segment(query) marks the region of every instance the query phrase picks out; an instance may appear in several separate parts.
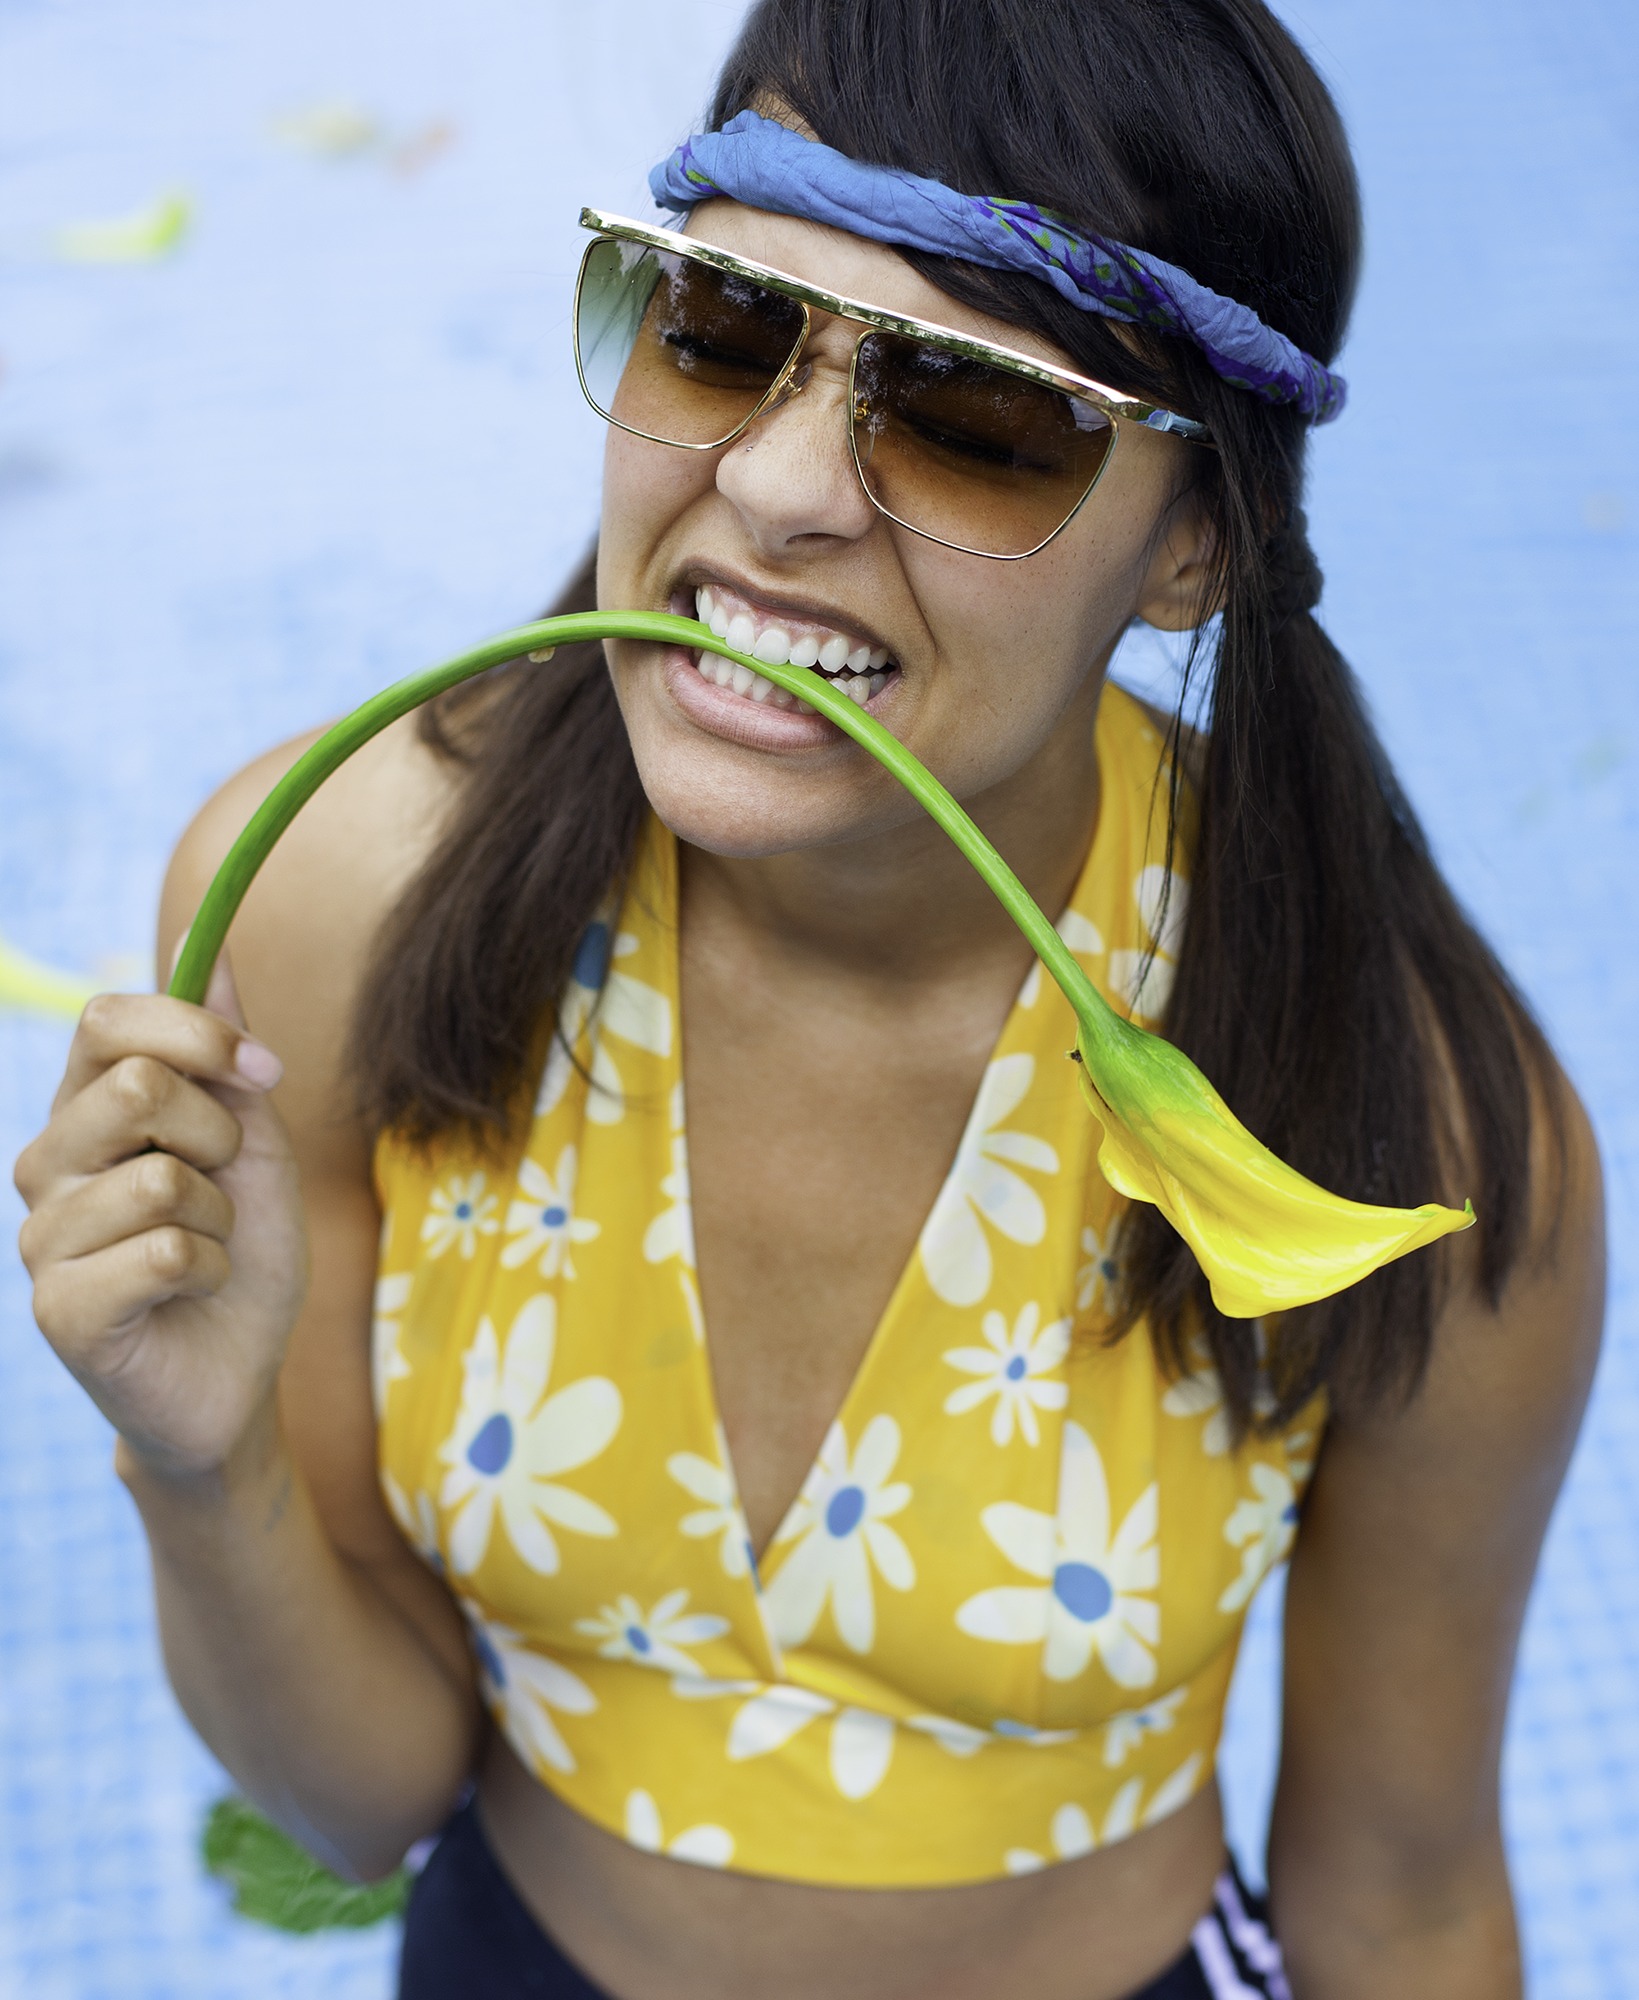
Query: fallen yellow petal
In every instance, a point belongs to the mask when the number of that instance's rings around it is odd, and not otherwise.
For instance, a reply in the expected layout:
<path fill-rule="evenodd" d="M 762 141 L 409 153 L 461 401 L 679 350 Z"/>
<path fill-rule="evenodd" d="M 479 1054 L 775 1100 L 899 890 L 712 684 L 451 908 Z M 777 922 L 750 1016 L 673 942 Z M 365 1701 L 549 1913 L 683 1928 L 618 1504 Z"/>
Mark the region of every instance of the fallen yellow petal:
<path fill-rule="evenodd" d="M 0 1008 L 16 1011 L 44 1013 L 75 1019 L 97 989 L 90 981 L 53 970 L 12 947 L 0 937 Z"/>
<path fill-rule="evenodd" d="M 102 220 L 90 220 L 66 225 L 57 232 L 54 246 L 58 256 L 69 261 L 95 263 L 130 263 L 156 260 L 179 247 L 192 220 L 192 204 L 186 193 L 173 190 L 127 216 Z"/>

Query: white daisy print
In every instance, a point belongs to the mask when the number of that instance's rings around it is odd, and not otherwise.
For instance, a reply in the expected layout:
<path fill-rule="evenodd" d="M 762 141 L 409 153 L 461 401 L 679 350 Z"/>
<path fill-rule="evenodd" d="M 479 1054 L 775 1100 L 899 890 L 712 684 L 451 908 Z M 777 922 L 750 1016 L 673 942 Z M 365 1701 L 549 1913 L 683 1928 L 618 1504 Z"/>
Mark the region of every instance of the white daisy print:
<path fill-rule="evenodd" d="M 1072 1801 L 1057 1808 L 1049 1826 L 1050 1854 L 1025 1849 L 1008 1849 L 1003 1860 L 1010 1875 L 1035 1872 L 1055 1861 L 1074 1860 L 1129 1836 L 1140 1827 L 1152 1825 L 1179 1808 L 1193 1793 L 1204 1756 L 1197 1751 L 1156 1790 L 1148 1804 L 1139 1811 L 1144 1782 L 1136 1777 L 1120 1788 L 1096 1828 L 1083 1806 Z"/>
<path fill-rule="evenodd" d="M 1042 1671 L 1049 1680 L 1063 1682 L 1079 1678 L 1095 1654 L 1111 1678 L 1126 1688 L 1152 1685 L 1157 1671 L 1154 1650 L 1159 1641 L 1157 1487 L 1147 1487 L 1111 1536 L 1108 1488 L 1099 1451 L 1081 1425 L 1069 1420 L 1064 1425 L 1057 1517 L 1007 1501 L 984 1508 L 981 1519 L 988 1535 L 1016 1567 L 1043 1581 L 1035 1587 L 993 1587 L 965 1601 L 955 1614 L 958 1628 L 973 1637 L 1005 1644 L 1043 1644 Z"/>
<path fill-rule="evenodd" d="M 674 1453 L 666 1460 L 666 1472 L 694 1499 L 704 1504 L 681 1517 L 679 1528 L 690 1539 L 717 1538 L 719 1560 L 725 1575 L 735 1580 L 745 1577 L 752 1566 L 749 1538 L 732 1477 L 725 1468 L 727 1453 L 720 1434 L 719 1447 L 725 1463 L 715 1464 L 696 1453 Z"/>
<path fill-rule="evenodd" d="M 643 1243 L 643 1255 L 648 1263 L 659 1264 L 674 1256 L 680 1258 L 690 1271 L 695 1268 L 695 1258 L 689 1173 L 684 1135 L 677 1133 L 670 1139 L 672 1170 L 660 1182 L 660 1192 L 669 1204 L 648 1224 Z"/>
<path fill-rule="evenodd" d="M 1162 1412 L 1181 1419 L 1205 1417 L 1200 1440 L 1204 1454 L 1214 1457 L 1225 1456 L 1232 1444 L 1231 1418 L 1224 1397 L 1222 1379 L 1214 1365 L 1206 1342 L 1198 1333 L 1189 1340 L 1189 1356 L 1194 1365 L 1191 1372 L 1170 1385 L 1162 1397 Z M 1252 1405 L 1254 1420 L 1265 1417 L 1275 1408 L 1275 1396 L 1261 1370 L 1254 1388 Z M 1254 1323 L 1254 1334 L 1260 1361 L 1265 1351 L 1265 1327 L 1261 1320 Z"/>
<path fill-rule="evenodd" d="M 1040 1243 L 1046 1234 L 1046 1213 L 1037 1191 L 1014 1170 L 1016 1166 L 1047 1175 L 1059 1171 L 1058 1157 L 1053 1147 L 1039 1137 L 1000 1128 L 1028 1092 L 1034 1074 L 1035 1058 L 1024 1052 L 997 1058 L 988 1065 L 954 1161 L 920 1235 L 919 1252 L 932 1289 L 949 1304 L 969 1307 L 983 1300 L 991 1283 L 992 1257 L 986 1230 L 991 1227 L 1013 1242 L 1026 1245 Z"/>
<path fill-rule="evenodd" d="M 611 965 L 639 950 L 639 941 L 632 933 L 620 932 L 611 943 L 609 923 L 601 918 L 589 926 L 580 943 L 560 1005 L 558 1035 L 554 1037 L 536 1104 L 537 1116 L 550 1112 L 561 1100 L 575 1069 L 572 1051 L 589 1023 L 593 1031 L 586 1116 L 593 1124 L 617 1124 L 624 1115 L 625 1094 L 620 1069 L 608 1045 L 612 1039 L 665 1058 L 671 1054 L 673 1030 L 671 1003 L 659 990 Z"/>
<path fill-rule="evenodd" d="M 1163 1014 L 1175 980 L 1178 949 L 1182 939 L 1189 898 L 1189 884 L 1157 864 L 1144 867 L 1135 879 L 1133 893 L 1144 926 L 1153 942 L 1153 950 L 1113 950 L 1109 955 L 1107 971 L 1112 988 L 1138 1018 L 1157 1019 Z"/>
<path fill-rule="evenodd" d="M 875 1621 L 872 1569 L 896 1591 L 908 1591 L 916 1583 L 914 1562 L 897 1532 L 886 1524 L 908 1504 L 912 1490 L 908 1483 L 888 1481 L 900 1448 L 900 1431 L 891 1416 L 876 1415 L 867 1426 L 851 1459 L 842 1424 L 833 1422 L 800 1494 L 777 1533 L 776 1544 L 797 1543 L 765 1590 L 764 1602 L 769 1624 L 782 1646 L 797 1646 L 809 1639 L 828 1601 L 842 1642 L 856 1654 L 868 1653 L 874 1643 Z"/>
<path fill-rule="evenodd" d="M 684 1588 L 666 1595 L 646 1614 L 634 1598 L 623 1593 L 613 1604 L 603 1606 L 595 1618 L 576 1620 L 575 1630 L 603 1640 L 597 1650 L 604 1659 L 632 1661 L 672 1675 L 700 1676 L 700 1668 L 684 1648 L 720 1637 L 730 1629 L 727 1620 L 715 1614 L 683 1614 L 691 1593 Z"/>
<path fill-rule="evenodd" d="M 537 1257 L 541 1276 L 575 1278 L 572 1245 L 593 1240 L 602 1232 L 599 1223 L 573 1215 L 574 1191 L 578 1167 L 577 1148 L 571 1144 L 563 1148 L 552 1176 L 528 1156 L 520 1162 L 517 1185 L 522 1198 L 510 1202 L 504 1229 L 510 1240 L 501 1251 L 500 1263 L 511 1270 Z"/>
<path fill-rule="evenodd" d="M 1073 908 L 1068 908 L 1054 926 L 1061 939 L 1078 958 L 1090 958 L 1102 955 L 1105 949 L 1101 934 L 1091 921 Z M 1039 959 L 1034 962 L 1020 991 L 1019 1004 L 1026 1009 L 1034 1007 L 1042 989 L 1043 968 Z"/>
<path fill-rule="evenodd" d="M 1142 1708 L 1117 1714 L 1105 1725 L 1103 1737 L 1103 1762 L 1110 1769 L 1120 1768 L 1130 1753 L 1139 1747 L 1147 1736 L 1169 1732 L 1175 1725 L 1178 1713 L 1189 1692 L 1187 1686 L 1177 1689 Z"/>
<path fill-rule="evenodd" d="M 500 1225 L 495 1213 L 498 1206 L 498 1196 L 485 1192 L 487 1176 L 481 1171 L 467 1175 L 453 1174 L 445 1183 L 432 1191 L 420 1230 L 420 1238 L 432 1258 L 442 1257 L 453 1245 L 463 1259 L 471 1259 L 475 1254 L 478 1236 L 496 1235 Z"/>
<path fill-rule="evenodd" d="M 413 1274 L 403 1273 L 380 1276 L 374 1287 L 371 1341 L 371 1374 L 374 1405 L 378 1420 L 384 1412 L 388 1390 L 392 1382 L 409 1376 L 412 1371 L 400 1348 L 403 1312 L 408 1304 L 413 1286 Z"/>
<path fill-rule="evenodd" d="M 1063 1379 L 1046 1379 L 1063 1363 L 1070 1346 L 1070 1320 L 1056 1320 L 1038 1333 L 1040 1310 L 1034 1301 L 1023 1307 L 1011 1332 L 1001 1311 L 987 1312 L 982 1325 L 986 1346 L 945 1350 L 943 1361 L 978 1379 L 953 1390 L 943 1403 L 946 1414 L 960 1415 L 995 1397 L 990 1426 L 992 1441 L 1003 1448 L 1011 1442 L 1016 1424 L 1032 1448 L 1041 1439 L 1035 1411 L 1064 1409 L 1069 1391 Z"/>
<path fill-rule="evenodd" d="M 627 1841 L 642 1851 L 655 1854 L 664 1853 L 674 1859 L 719 1868 L 726 1866 L 733 1856 L 734 1840 L 726 1829 L 714 1824 L 702 1823 L 684 1830 L 669 1842 L 665 1840 L 659 1811 L 651 1795 L 640 1788 L 628 1794 L 624 1814 L 624 1828 Z"/>
<path fill-rule="evenodd" d="M 382 1490 L 395 1520 L 408 1541 L 431 1567 L 442 1572 L 445 1566 L 440 1546 L 438 1513 L 431 1496 L 423 1490 L 416 1491 L 413 1501 L 390 1470 L 383 1468 L 381 1474 Z"/>
<path fill-rule="evenodd" d="M 987 1730 L 936 1714 L 907 1718 L 906 1727 L 931 1737 L 951 1755 L 966 1759 L 999 1742 L 1016 1742 L 1038 1747 L 1057 1745 L 1075 1741 L 1079 1735 L 1079 1730 L 1044 1730 L 1005 1718 L 998 1718 Z"/>
<path fill-rule="evenodd" d="M 602 1507 L 556 1480 L 603 1452 L 621 1425 L 622 1406 L 618 1388 L 605 1377 L 584 1377 L 547 1397 L 555 1343 L 555 1300 L 545 1293 L 527 1302 L 516 1316 L 502 1354 L 492 1322 L 484 1317 L 463 1361 L 463 1393 L 452 1432 L 438 1452 L 446 1471 L 439 1498 L 452 1519 L 448 1536 L 449 1564 L 457 1575 L 470 1575 L 484 1559 L 497 1508 L 514 1549 L 533 1570 L 550 1575 L 560 1568 L 559 1550 L 548 1522 L 572 1533 L 605 1538 L 617 1534 L 616 1524 Z"/>
<path fill-rule="evenodd" d="M 1102 1305 L 1107 1309 L 1114 1304 L 1114 1291 L 1121 1275 L 1115 1252 L 1116 1223 L 1112 1222 L 1102 1236 L 1089 1225 L 1081 1231 L 1081 1249 L 1084 1260 L 1077 1271 L 1076 1305 L 1079 1312 L 1091 1311 Z"/>
<path fill-rule="evenodd" d="M 828 1764 L 831 1777 L 841 1795 L 851 1800 L 862 1800 L 880 1787 L 893 1755 L 895 1726 L 892 1717 L 850 1706 L 841 1707 L 825 1697 L 793 1685 L 777 1684 L 764 1689 L 737 1712 L 730 1730 L 727 1753 L 731 1762 L 745 1761 L 777 1750 L 818 1717 L 834 1716 L 830 1730 Z"/>
<path fill-rule="evenodd" d="M 590 1688 L 566 1667 L 525 1645 L 519 1634 L 502 1624 L 484 1620 L 468 1602 L 461 1601 L 486 1700 L 502 1712 L 507 1736 L 514 1746 L 564 1774 L 576 1771 L 576 1760 L 554 1720 L 552 1710 L 571 1715 L 587 1715 L 599 1706 Z"/>
<path fill-rule="evenodd" d="M 1266 1574 L 1287 1556 L 1294 1539 L 1299 1516 L 1298 1489 L 1292 1476 L 1266 1463 L 1254 1463 L 1249 1470 L 1254 1497 L 1242 1499 L 1224 1523 L 1224 1539 L 1242 1551 L 1240 1574 L 1219 1597 L 1218 1611 L 1233 1614 L 1245 1608 Z M 1307 1463 L 1293 1463 L 1291 1472 L 1301 1478 L 1308 1469 Z M 1307 1442 L 1307 1434 L 1288 1441 L 1288 1450 Z"/>

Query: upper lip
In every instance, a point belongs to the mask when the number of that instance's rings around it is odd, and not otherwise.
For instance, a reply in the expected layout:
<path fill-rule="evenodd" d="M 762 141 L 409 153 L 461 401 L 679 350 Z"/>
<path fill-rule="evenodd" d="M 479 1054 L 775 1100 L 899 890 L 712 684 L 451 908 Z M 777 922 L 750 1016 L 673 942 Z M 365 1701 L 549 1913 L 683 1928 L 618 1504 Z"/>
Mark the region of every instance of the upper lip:
<path fill-rule="evenodd" d="M 777 590 L 767 590 L 720 567 L 690 563 L 680 574 L 675 588 L 692 592 L 701 586 L 722 586 L 761 610 L 782 614 L 851 638 L 874 649 L 886 649 L 894 661 L 899 656 L 889 640 L 854 613 Z"/>

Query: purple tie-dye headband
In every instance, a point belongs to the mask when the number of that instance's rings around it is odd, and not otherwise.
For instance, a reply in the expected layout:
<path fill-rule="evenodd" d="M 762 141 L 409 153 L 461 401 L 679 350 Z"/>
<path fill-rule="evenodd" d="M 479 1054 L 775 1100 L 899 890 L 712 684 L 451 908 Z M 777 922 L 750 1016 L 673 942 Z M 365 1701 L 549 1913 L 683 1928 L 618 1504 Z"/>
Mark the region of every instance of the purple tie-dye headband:
<path fill-rule="evenodd" d="M 876 240 L 1030 274 L 1046 281 L 1075 306 L 1102 316 L 1139 323 L 1193 340 L 1219 377 L 1269 402 L 1293 405 L 1318 425 L 1340 414 L 1347 394 L 1344 380 L 1262 321 L 1249 307 L 1203 287 L 1181 269 L 1130 246 L 1078 233 L 1062 219 L 1027 202 L 963 194 L 902 170 L 859 162 L 747 109 L 720 129 L 689 139 L 649 174 L 651 191 L 660 207 L 677 212 L 719 193 L 770 212 L 802 217 Z"/>

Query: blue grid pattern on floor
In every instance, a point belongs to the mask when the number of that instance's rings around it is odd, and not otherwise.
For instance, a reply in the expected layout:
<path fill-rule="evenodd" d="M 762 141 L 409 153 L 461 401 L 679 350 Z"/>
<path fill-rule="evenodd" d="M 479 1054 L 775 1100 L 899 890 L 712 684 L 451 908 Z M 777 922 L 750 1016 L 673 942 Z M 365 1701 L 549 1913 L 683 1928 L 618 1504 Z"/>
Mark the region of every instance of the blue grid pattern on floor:
<path fill-rule="evenodd" d="M 592 530 L 601 436 L 578 404 L 564 338 L 580 201 L 647 214 L 642 173 L 695 115 L 739 13 L 732 0 L 622 0 L 602 9 L 542 8 L 525 0 L 288 0 L 276 10 L 225 10 L 206 0 L 0 0 L 0 102 L 11 150 L 0 198 L 0 933 L 49 961 L 113 979 L 136 976 L 166 852 L 193 806 L 252 753 L 539 605 Z M 1320 0 L 1283 9 L 1337 90 L 1361 163 L 1371 250 L 1350 347 L 1351 413 L 1317 442 L 1310 510 L 1331 628 L 1361 672 L 1389 744 L 1454 882 L 1540 1010 L 1593 1112 L 1607 1159 L 1614 1263 L 1609 1345 L 1525 1625 L 1504 1768 L 1507 1830 L 1537 2000 L 1621 2000 L 1639 1991 L 1639 1228 L 1639 962 L 1629 913 L 1639 868 L 1639 677 L 1634 671 L 1639 422 L 1631 326 L 1639 300 L 1632 15 L 1598 0 L 1449 0 L 1446 6 Z M 31 1330 L 23 1273 L 0 1258 L 0 1991 L 34 2000 L 229 2000 L 282 1994 L 380 2000 L 391 1990 L 392 1930 L 291 1940 L 238 1919 L 196 1861 L 200 1816 L 226 1780 L 177 1712 L 158 1665 L 143 1540 L 110 1467 L 107 1429 Z M 1272 1777 L 1279 1676 L 1278 1579 L 1253 1609 L 1221 1762 L 1234 1840 L 1255 1875 Z M 167 264 L 121 270 L 63 266 L 44 253 L 57 223 L 124 211 L 177 182 L 197 200 L 195 237 Z M 0 1153 L 8 1158 L 43 1119 L 67 1042 L 58 1026 L 0 1015 Z M 333 158 L 274 143 L 273 117 L 345 96 L 361 140 Z M 1132 646 L 1122 672 L 1164 686 L 1166 659 Z"/>

